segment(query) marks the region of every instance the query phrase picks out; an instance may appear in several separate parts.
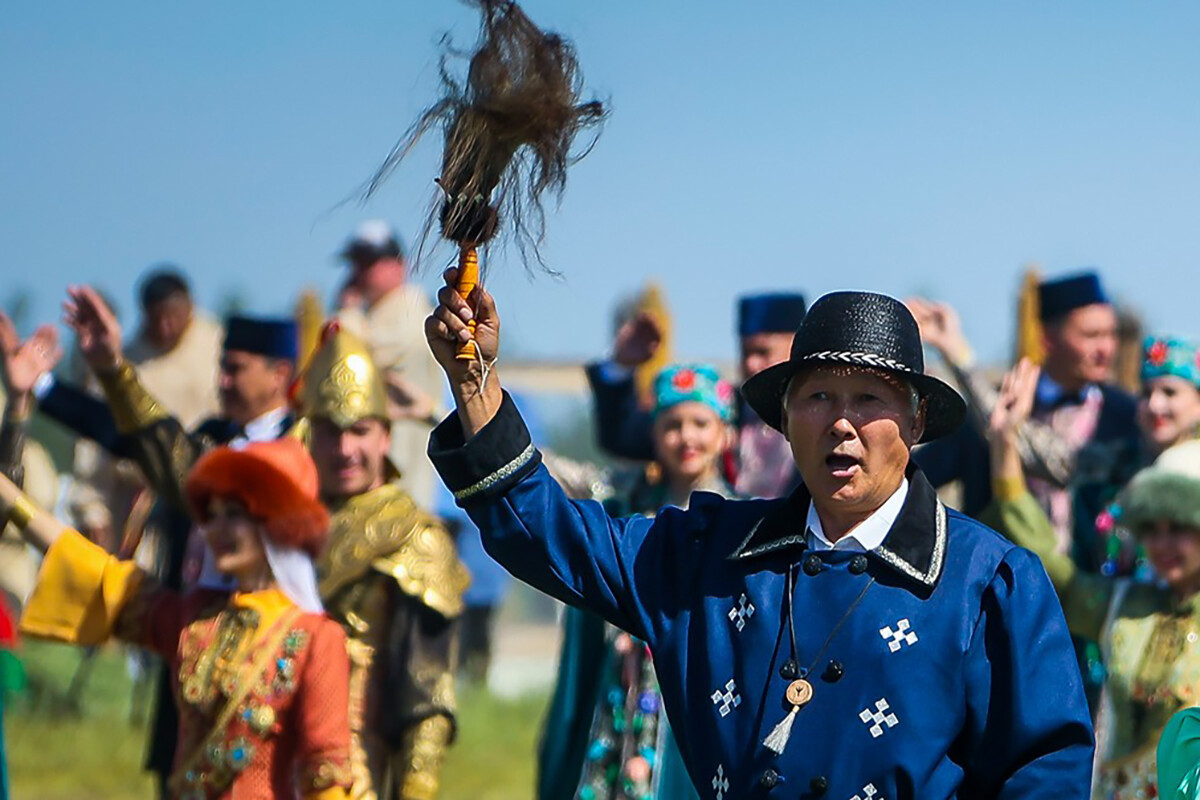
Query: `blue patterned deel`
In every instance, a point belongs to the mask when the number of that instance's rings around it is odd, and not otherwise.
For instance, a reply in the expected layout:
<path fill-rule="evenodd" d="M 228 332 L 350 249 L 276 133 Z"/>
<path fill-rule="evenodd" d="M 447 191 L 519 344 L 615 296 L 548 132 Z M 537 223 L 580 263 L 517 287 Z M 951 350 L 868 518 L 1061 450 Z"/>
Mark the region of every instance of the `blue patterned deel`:
<path fill-rule="evenodd" d="M 803 486 L 784 499 L 743 501 L 697 491 L 687 509 L 667 508 L 654 517 L 612 517 L 600 503 L 569 499 L 547 470 L 510 402 L 505 401 L 490 424 L 467 440 L 455 418 L 434 430 L 428 452 L 443 479 L 455 491 L 504 475 L 461 500 L 494 557 L 518 578 L 574 608 L 590 612 L 649 646 L 654 674 L 683 763 L 703 797 L 717 800 L 863 796 L 867 785 L 881 798 L 1019 797 L 1023 800 L 1088 800 L 1095 747 L 1085 692 L 1060 602 L 1039 558 L 942 503 L 924 473 L 910 466 L 904 504 L 882 543 L 864 555 L 843 549 L 811 551 L 801 526 L 813 498 Z M 628 776 L 645 774 L 645 759 L 634 758 L 622 765 Z M 811 668 L 803 686 L 795 686 L 797 666 Z"/>

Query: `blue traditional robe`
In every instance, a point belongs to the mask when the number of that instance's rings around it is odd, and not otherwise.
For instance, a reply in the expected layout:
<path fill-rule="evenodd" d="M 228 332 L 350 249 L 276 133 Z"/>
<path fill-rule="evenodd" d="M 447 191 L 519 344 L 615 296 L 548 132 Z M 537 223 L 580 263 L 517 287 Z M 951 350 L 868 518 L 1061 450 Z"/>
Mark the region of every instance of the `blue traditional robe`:
<path fill-rule="evenodd" d="M 808 552 L 804 524 L 809 499 L 803 488 L 783 500 L 729 501 L 714 495 L 696 495 L 688 511 L 665 509 L 657 518 L 612 519 L 597 502 L 570 501 L 547 473 L 512 402 L 506 398 L 496 417 L 467 443 L 455 416 L 433 431 L 429 455 L 456 498 L 478 524 L 490 553 L 517 577 L 569 604 L 590 610 L 650 644 L 671 724 L 689 774 L 703 797 L 717 800 L 776 797 L 894 800 L 956 798 L 1088 798 L 1094 742 L 1084 694 L 1059 602 L 1038 559 L 980 524 L 942 506 L 919 470 L 909 467 L 910 489 L 901 513 L 880 547 L 864 556 L 842 551 Z M 787 714 L 785 664 L 791 656 L 788 611 L 793 613 L 797 660 L 814 688 L 812 699 L 797 714 L 788 744 L 778 756 L 762 742 Z"/>

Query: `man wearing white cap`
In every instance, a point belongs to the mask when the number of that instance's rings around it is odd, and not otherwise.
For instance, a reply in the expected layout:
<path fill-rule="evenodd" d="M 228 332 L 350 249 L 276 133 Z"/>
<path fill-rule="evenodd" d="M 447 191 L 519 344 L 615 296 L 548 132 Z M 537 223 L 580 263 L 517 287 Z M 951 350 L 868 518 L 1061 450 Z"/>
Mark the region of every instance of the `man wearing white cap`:
<path fill-rule="evenodd" d="M 424 319 L 433 311 L 429 299 L 419 286 L 409 282 L 402 244 L 391 226 L 383 220 L 366 220 L 359 225 L 339 255 L 351 269 L 339 296 L 338 318 L 345 328 L 366 341 L 376 364 L 384 371 L 386 381 L 394 387 L 398 382 L 435 400 L 441 399 L 444 391 L 442 373 L 428 350 L 424 335 Z M 400 484 L 423 509 L 432 509 L 436 476 L 425 454 L 425 447 L 431 425 L 428 420 L 401 419 L 393 421 L 390 457 L 401 473 Z"/>

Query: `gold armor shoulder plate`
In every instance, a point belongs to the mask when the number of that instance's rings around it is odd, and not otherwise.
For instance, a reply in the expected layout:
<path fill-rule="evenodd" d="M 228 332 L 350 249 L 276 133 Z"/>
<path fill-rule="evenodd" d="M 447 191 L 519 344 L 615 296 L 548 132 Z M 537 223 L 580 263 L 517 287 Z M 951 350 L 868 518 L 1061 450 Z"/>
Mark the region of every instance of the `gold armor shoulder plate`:
<path fill-rule="evenodd" d="M 156 399 L 147 391 L 141 382 L 134 367 L 130 363 L 122 361 L 115 370 L 98 372 L 97 376 L 105 394 L 118 431 L 123 434 L 130 434 L 149 427 L 158 421 L 169 418 L 169 415 Z"/>
<path fill-rule="evenodd" d="M 393 483 L 349 499 L 333 512 L 329 546 L 318 564 L 321 596 L 328 600 L 348 584 L 358 580 L 371 569 L 394 578 L 401 590 L 446 617 L 455 617 L 463 610 L 462 596 L 469 583 L 469 575 L 459 560 L 453 540 L 444 527 L 431 516 L 417 507 L 409 495 Z"/>

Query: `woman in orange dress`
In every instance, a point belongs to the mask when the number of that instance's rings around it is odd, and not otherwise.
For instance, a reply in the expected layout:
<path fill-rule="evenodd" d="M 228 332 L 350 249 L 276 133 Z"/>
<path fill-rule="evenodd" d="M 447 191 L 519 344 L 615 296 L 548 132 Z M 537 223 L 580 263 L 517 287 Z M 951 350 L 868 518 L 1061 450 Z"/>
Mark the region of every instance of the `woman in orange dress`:
<path fill-rule="evenodd" d="M 235 449 L 220 447 L 199 459 L 188 478 L 187 489 L 195 519 L 201 524 L 217 568 L 237 579 L 233 594 L 203 590 L 182 594 L 166 589 L 132 563 L 119 561 L 37 508 L 9 480 L 0 477 L 0 519 L 12 520 L 33 545 L 46 552 L 36 587 L 20 622 L 25 634 L 84 645 L 100 643 L 113 636 L 153 650 L 172 661 L 180 723 L 175 769 L 168 785 L 171 798 L 187 800 L 303 798 L 307 800 L 343 800 L 349 786 L 348 667 L 342 629 L 322 612 L 311 559 L 324 546 L 329 518 L 317 498 L 317 476 L 312 460 L 299 442 L 289 439 Z"/>

